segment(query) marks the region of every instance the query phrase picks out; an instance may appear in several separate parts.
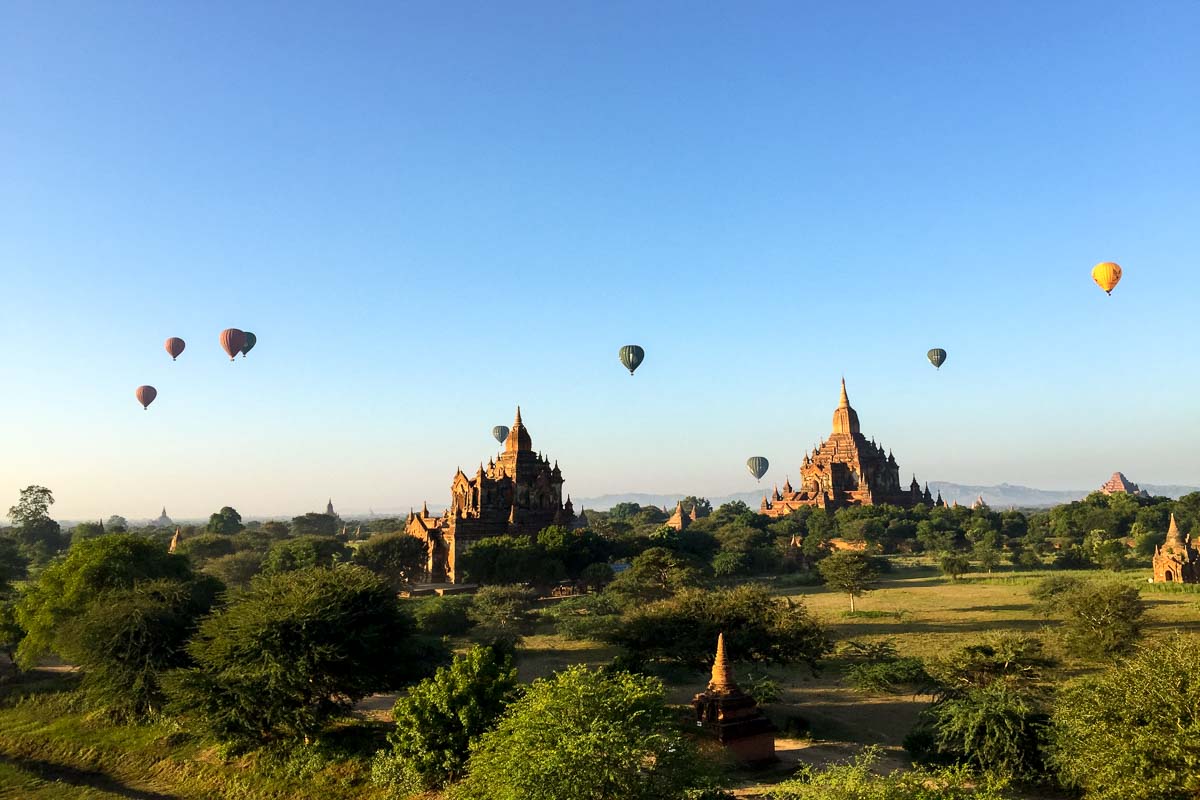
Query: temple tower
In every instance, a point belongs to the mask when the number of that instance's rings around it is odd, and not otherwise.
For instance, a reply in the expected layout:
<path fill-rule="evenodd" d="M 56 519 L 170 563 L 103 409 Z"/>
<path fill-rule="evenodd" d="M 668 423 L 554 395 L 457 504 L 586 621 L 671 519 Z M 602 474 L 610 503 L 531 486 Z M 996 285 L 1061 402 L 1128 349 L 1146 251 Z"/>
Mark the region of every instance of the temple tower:
<path fill-rule="evenodd" d="M 712 731 L 720 743 L 741 762 L 752 765 L 765 765 L 775 761 L 775 727 L 758 706 L 755 700 L 738 687 L 727 655 L 724 637 L 722 632 L 719 637 L 710 680 L 705 690 L 695 696 L 692 702 L 698 725 Z"/>

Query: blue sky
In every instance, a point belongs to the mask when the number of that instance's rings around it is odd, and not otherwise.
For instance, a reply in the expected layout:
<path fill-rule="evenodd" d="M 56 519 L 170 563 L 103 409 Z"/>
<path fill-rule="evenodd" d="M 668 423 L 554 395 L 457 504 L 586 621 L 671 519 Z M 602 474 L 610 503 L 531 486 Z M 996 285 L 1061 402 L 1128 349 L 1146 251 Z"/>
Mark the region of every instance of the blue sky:
<path fill-rule="evenodd" d="M 780 482 L 828 429 L 843 373 L 866 433 L 894 449 L 906 478 L 1069 488 L 1098 485 L 1118 468 L 1140 483 L 1200 483 L 1196 252 L 1200 251 L 1200 7 L 1193 3 L 355 3 L 0 3 L 0 334 L 7 343 L 1 404 L 0 507 L 31 482 L 54 488 L 60 516 L 204 514 L 228 503 L 251 515 L 318 510 L 329 495 L 347 510 L 445 502 L 452 473 L 496 452 L 488 433 L 521 403 L 536 446 L 558 459 L 575 497 L 630 490 L 719 494 L 754 488 L 743 461 L 764 454 Z M 229 325 L 255 331 L 261 341 L 249 358 L 230 366 L 216 340 Z M 1127 276 L 1110 299 L 1090 282 L 1089 269 L 1101 259 L 1121 262 Z M 616 361 L 619 346 L 642 343 L 648 359 L 632 380 Z M 159 398 L 144 414 L 132 396 L 142 382 L 157 386 Z M 161 347 L 171 334 L 189 342 L 174 364 Z M 935 345 L 951 354 L 939 373 L 923 357 Z"/>

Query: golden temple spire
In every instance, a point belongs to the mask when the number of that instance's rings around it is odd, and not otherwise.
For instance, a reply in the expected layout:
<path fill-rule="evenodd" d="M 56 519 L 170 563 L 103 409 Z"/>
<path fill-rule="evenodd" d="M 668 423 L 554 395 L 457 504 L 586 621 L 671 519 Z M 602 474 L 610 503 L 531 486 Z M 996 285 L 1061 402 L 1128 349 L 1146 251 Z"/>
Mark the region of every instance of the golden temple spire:
<path fill-rule="evenodd" d="M 1182 535 L 1177 526 L 1177 524 L 1173 513 L 1171 513 L 1170 518 L 1169 529 L 1166 538 L 1167 542 L 1176 542 L 1183 543 L 1184 540 Z"/>
<path fill-rule="evenodd" d="M 733 678 L 732 670 L 728 663 L 723 633 L 719 633 L 716 654 L 713 665 L 711 679 L 708 685 L 709 690 L 715 692 L 728 692 L 737 688 Z"/>
<path fill-rule="evenodd" d="M 848 408 L 849 404 L 844 375 L 841 380 L 841 390 L 839 406 L 841 408 Z"/>

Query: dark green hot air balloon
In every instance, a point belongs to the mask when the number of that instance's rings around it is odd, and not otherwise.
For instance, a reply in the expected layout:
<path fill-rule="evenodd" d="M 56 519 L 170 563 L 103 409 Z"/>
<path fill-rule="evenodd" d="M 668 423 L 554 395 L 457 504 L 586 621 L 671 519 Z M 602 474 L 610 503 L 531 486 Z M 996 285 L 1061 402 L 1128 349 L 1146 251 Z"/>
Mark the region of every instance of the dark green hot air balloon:
<path fill-rule="evenodd" d="M 637 345 L 626 345 L 621 348 L 619 352 L 619 356 L 622 363 L 629 371 L 632 376 L 644 359 L 645 354 L 643 348 Z"/>
<path fill-rule="evenodd" d="M 940 348 L 935 348 L 928 351 L 927 356 L 930 362 L 938 369 L 945 361 L 947 357 L 947 354 L 945 350 Z"/>
<path fill-rule="evenodd" d="M 766 473 L 769 467 L 769 461 L 765 458 L 760 456 L 756 456 L 748 459 L 746 463 L 748 469 L 753 476 L 758 480 Z"/>
<path fill-rule="evenodd" d="M 244 333 L 244 343 L 241 349 L 241 352 L 244 358 L 249 351 L 254 348 L 257 340 L 255 334 L 246 330 Z"/>
<path fill-rule="evenodd" d="M 499 425 L 492 428 L 492 435 L 499 443 L 503 444 L 505 441 L 509 433 L 509 429 L 507 426 Z"/>

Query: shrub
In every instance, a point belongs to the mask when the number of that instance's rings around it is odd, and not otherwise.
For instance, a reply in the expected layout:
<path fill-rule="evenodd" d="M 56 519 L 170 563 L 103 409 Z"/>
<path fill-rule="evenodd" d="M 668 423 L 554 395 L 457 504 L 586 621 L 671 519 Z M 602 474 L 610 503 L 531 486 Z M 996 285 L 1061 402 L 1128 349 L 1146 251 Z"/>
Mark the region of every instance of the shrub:
<path fill-rule="evenodd" d="M 194 567 L 199 568 L 209 561 L 213 559 L 232 554 L 235 549 L 233 540 L 229 536 L 212 533 L 204 533 L 194 537 L 182 539 L 176 549 L 176 553 L 187 557 Z"/>
<path fill-rule="evenodd" d="M 768 790 L 765 797 L 774 800 L 1006 800 L 1005 783 L 994 779 L 981 779 L 965 767 L 898 771 L 885 775 L 876 774 L 882 754 L 877 746 L 866 747 L 854 760 L 821 768 L 805 765 L 798 770 L 797 777 L 779 784 Z"/>
<path fill-rule="evenodd" d="M 620 672 L 595 671 L 574 665 L 552 677 L 534 682 L 501 720 L 497 728 L 484 734 L 472 749 L 466 779 L 449 793 L 454 800 L 579 800 L 583 797 L 631 800 L 682 800 L 703 782 L 702 763 L 679 729 L 673 711 L 667 706 L 663 686 L 657 679 Z"/>
<path fill-rule="evenodd" d="M 606 595 L 584 595 L 563 600 L 555 604 L 546 612 L 546 616 L 554 622 L 558 633 L 570 639 L 602 639 L 611 634 L 614 626 L 619 624 L 619 610 L 612 598 Z"/>
<path fill-rule="evenodd" d="M 218 579 L 227 587 L 231 589 L 246 588 L 255 575 L 259 574 L 264 558 L 261 553 L 249 550 L 237 552 L 208 561 L 202 569 L 205 573 Z"/>
<path fill-rule="evenodd" d="M 533 617 L 532 612 L 537 593 L 522 586 L 483 586 L 475 595 L 468 613 L 470 618 L 478 627 L 478 634 L 487 641 L 501 641 L 514 644 L 519 642 Z"/>
<path fill-rule="evenodd" d="M 1111 657 L 1128 651 L 1140 635 L 1145 606 L 1136 587 L 1113 582 L 1083 582 L 1070 589 L 1054 594 L 1047 602 L 1047 608 L 1061 614 L 1063 619 L 1060 631 L 1068 651 L 1077 656 L 1095 659 Z"/>
<path fill-rule="evenodd" d="M 938 565 L 941 573 L 953 580 L 957 580 L 962 575 L 970 571 L 971 566 L 970 559 L 964 554 L 953 552 L 945 552 L 940 556 Z"/>
<path fill-rule="evenodd" d="M 317 535 L 303 535 L 295 538 L 279 542 L 272 546 L 262 563 L 262 572 L 266 575 L 273 575 L 290 571 L 320 567 L 331 567 L 335 564 L 347 561 L 350 557 L 351 551 L 343 542 L 329 536 Z"/>
<path fill-rule="evenodd" d="M 931 660 L 927 668 L 939 685 L 938 693 L 943 697 L 987 686 L 1000 680 L 1032 682 L 1040 678 L 1044 669 L 1054 664 L 1054 660 L 1044 655 L 1041 641 L 1028 635 L 1005 633 L 985 636 L 983 642 L 965 646 L 945 657 Z"/>
<path fill-rule="evenodd" d="M 465 655 L 456 657 L 451 665 L 439 669 L 436 674 L 413 687 L 396 702 L 393 712 L 396 728 L 388 737 L 395 755 L 408 763 L 421 780 L 423 789 L 436 789 L 463 776 L 471 744 L 493 726 L 509 703 L 517 697 L 517 675 L 509 657 L 500 657 L 491 648 L 475 647 Z"/>
<path fill-rule="evenodd" d="M 353 555 L 354 562 L 370 570 L 388 582 L 395 591 L 406 585 L 420 580 L 425 576 L 428 556 L 428 545 L 417 537 L 401 532 L 376 535 L 359 544 Z"/>
<path fill-rule="evenodd" d="M 1200 640 L 1182 635 L 1138 650 L 1127 661 L 1068 686 L 1057 698 L 1052 712 L 1051 759 L 1065 784 L 1083 791 L 1088 800 L 1189 800 L 1200 795 L 1200 714 Z"/>
<path fill-rule="evenodd" d="M 414 622 L 402 609 L 393 592 L 378 578 L 359 566 L 334 569 L 312 568 L 256 578 L 249 590 L 235 595 L 226 607 L 204 619 L 188 650 L 197 666 L 170 675 L 166 685 L 173 709 L 227 742 L 244 743 L 313 738 L 332 715 L 343 713 L 366 694 L 398 687 L 421 673 L 421 644 L 413 639 Z"/>
<path fill-rule="evenodd" d="M 802 603 L 776 597 L 763 586 L 743 585 L 734 588 L 710 591 L 687 590 L 674 597 L 627 611 L 618 625 L 605 632 L 605 640 L 626 648 L 635 658 L 672 660 L 699 666 L 710 662 L 719 633 L 724 633 L 729 650 L 736 659 L 768 663 L 804 663 L 815 669 L 818 662 L 831 648 L 826 629 L 810 614 Z"/>
<path fill-rule="evenodd" d="M 406 604 L 414 616 L 418 630 L 425 634 L 436 636 L 456 636 L 463 635 L 473 627 L 475 623 L 470 617 L 473 600 L 470 595 L 446 595 L 411 599 Z"/>

